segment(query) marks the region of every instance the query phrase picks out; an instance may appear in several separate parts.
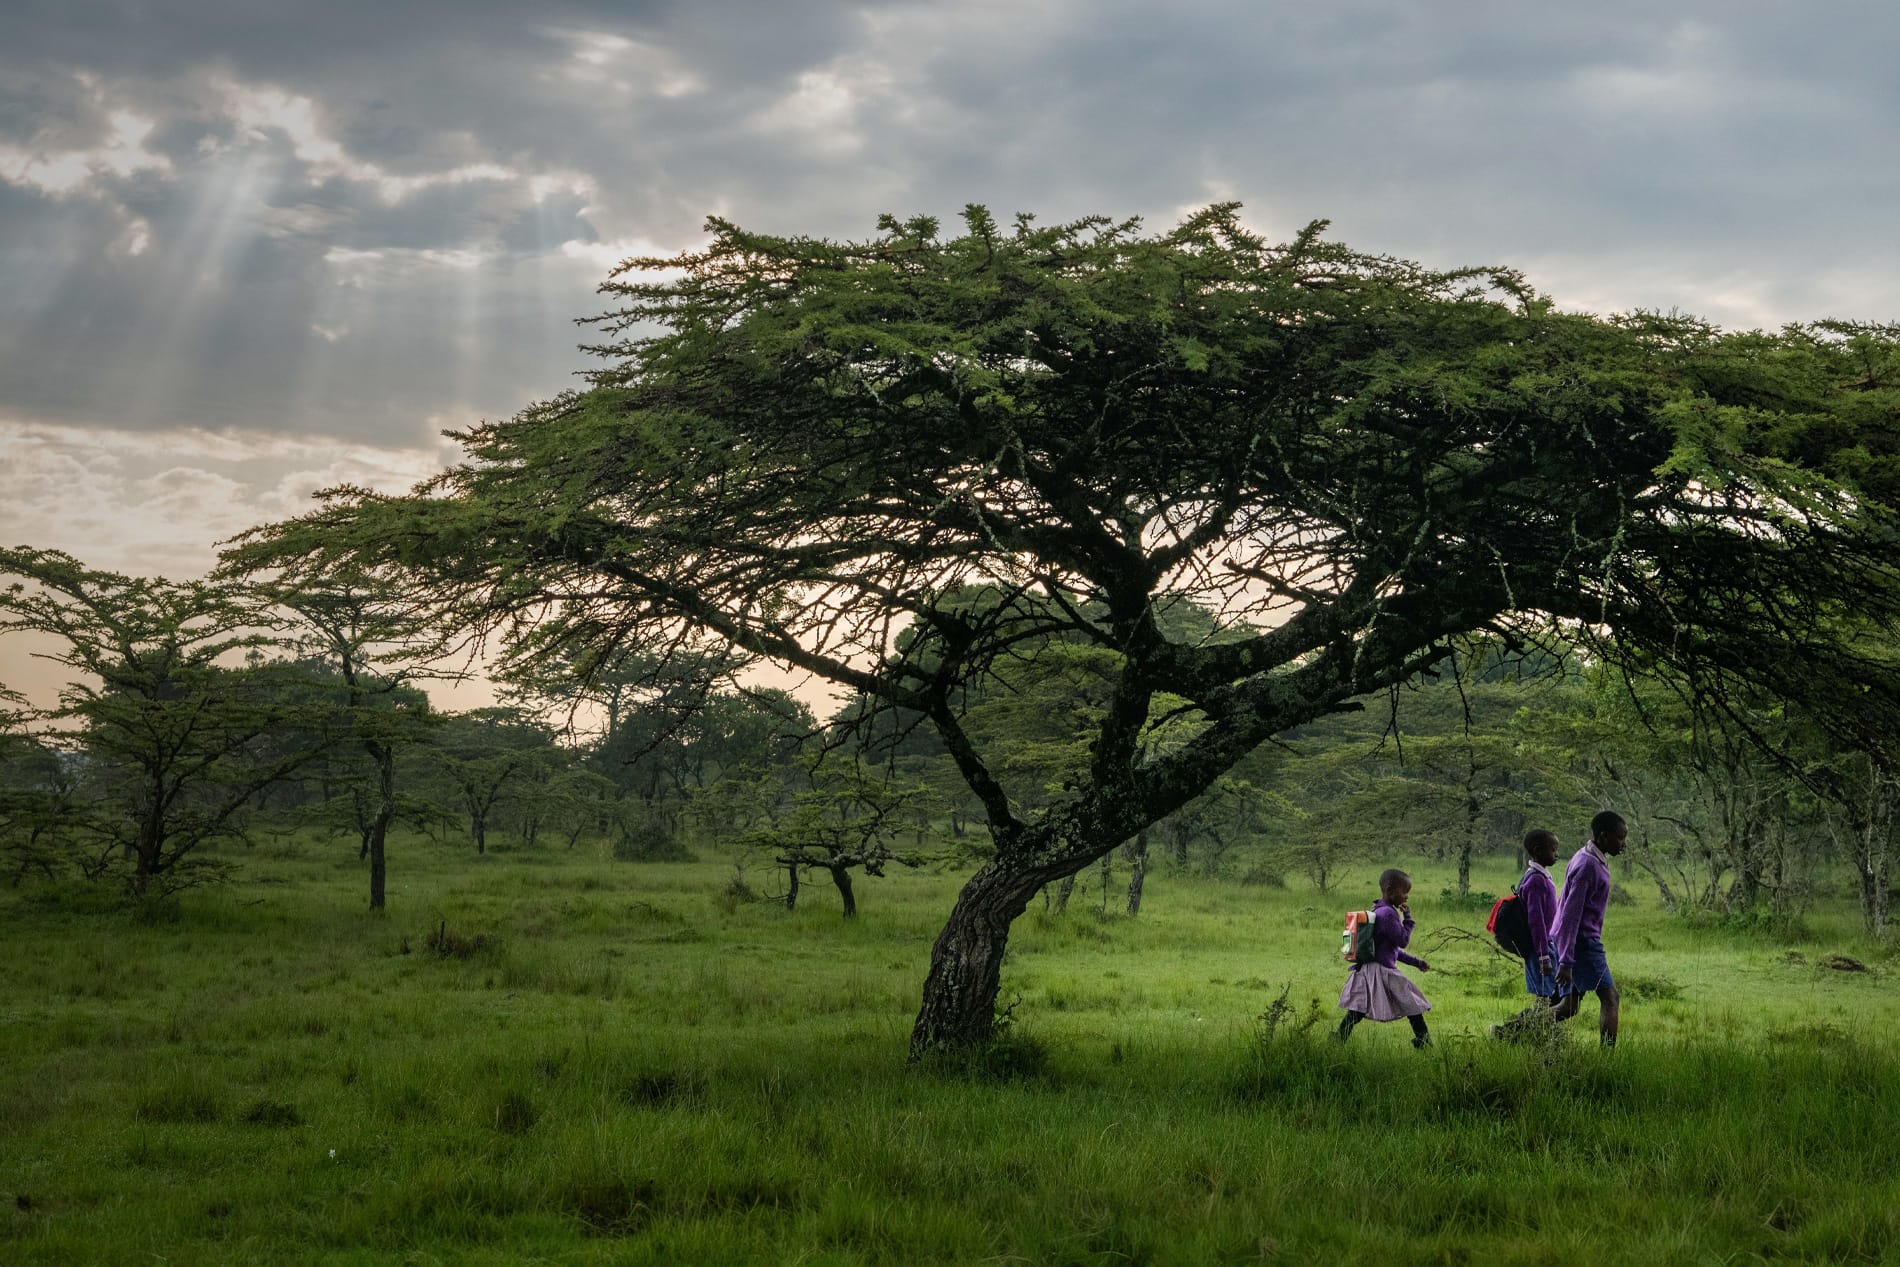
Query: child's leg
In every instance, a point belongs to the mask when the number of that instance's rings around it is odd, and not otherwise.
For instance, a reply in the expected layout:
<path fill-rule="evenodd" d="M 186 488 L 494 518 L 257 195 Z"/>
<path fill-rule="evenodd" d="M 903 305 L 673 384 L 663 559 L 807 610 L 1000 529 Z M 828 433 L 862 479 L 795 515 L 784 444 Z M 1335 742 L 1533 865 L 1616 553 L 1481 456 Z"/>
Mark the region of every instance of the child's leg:
<path fill-rule="evenodd" d="M 1600 1005 L 1600 1041 L 1604 1047 L 1616 1046 L 1620 1015 L 1620 992 L 1614 984 L 1602 986 L 1597 992 Z"/>
<path fill-rule="evenodd" d="M 1427 1024 L 1423 1014 L 1408 1016 L 1413 1034 L 1413 1047 L 1420 1048 L 1430 1045 L 1431 1040 Z"/>
<path fill-rule="evenodd" d="M 1337 1031 L 1337 1037 L 1341 1040 L 1347 1039 L 1356 1025 L 1365 1018 L 1365 1013 L 1357 1011 L 1348 1010 Z"/>

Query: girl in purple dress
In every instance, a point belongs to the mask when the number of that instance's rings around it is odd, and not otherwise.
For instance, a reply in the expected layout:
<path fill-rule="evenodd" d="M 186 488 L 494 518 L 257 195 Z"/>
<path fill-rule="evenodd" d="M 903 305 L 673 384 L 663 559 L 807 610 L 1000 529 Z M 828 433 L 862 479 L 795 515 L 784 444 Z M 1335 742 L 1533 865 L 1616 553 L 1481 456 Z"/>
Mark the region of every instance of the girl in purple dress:
<path fill-rule="evenodd" d="M 1423 1014 L 1433 1006 L 1396 964 L 1402 962 L 1429 972 L 1429 963 L 1405 952 L 1414 924 L 1409 909 L 1410 877 L 1400 869 L 1386 869 L 1379 878 L 1381 897 L 1373 909 L 1374 960 L 1352 967 L 1338 1003 L 1346 1012 L 1337 1034 L 1344 1041 L 1359 1022 L 1368 1018 L 1383 1023 L 1404 1017 L 1411 1023 L 1414 1047 L 1422 1048 L 1430 1044 L 1430 1036 Z"/>

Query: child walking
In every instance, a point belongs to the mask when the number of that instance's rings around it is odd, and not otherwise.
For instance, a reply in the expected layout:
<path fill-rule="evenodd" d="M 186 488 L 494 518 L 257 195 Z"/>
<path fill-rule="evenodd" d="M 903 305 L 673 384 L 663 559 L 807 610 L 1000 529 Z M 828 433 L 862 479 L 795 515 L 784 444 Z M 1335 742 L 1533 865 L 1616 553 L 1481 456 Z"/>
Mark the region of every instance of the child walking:
<path fill-rule="evenodd" d="M 1528 861 L 1525 873 L 1515 889 L 1525 914 L 1530 941 L 1530 953 L 1525 956 L 1525 983 L 1534 1003 L 1511 1019 L 1491 1028 L 1492 1037 L 1513 1042 L 1554 1019 L 1552 1012 L 1559 1000 L 1550 928 L 1558 903 L 1556 889 L 1549 869 L 1555 862 L 1560 843 L 1555 833 L 1539 827 L 1525 835 L 1522 846 Z"/>
<path fill-rule="evenodd" d="M 1604 1047 L 1615 1047 L 1619 1030 L 1620 992 L 1612 977 L 1601 937 L 1613 883 L 1607 860 L 1620 854 L 1626 846 L 1628 829 L 1625 820 L 1614 811 L 1603 810 L 1591 820 L 1591 839 L 1569 860 L 1564 889 L 1550 928 L 1550 940 L 1558 966 L 1555 980 L 1560 997 L 1552 1018 L 1562 1022 L 1578 1012 L 1583 992 L 1595 991 L 1600 1003 L 1599 1039 Z"/>
<path fill-rule="evenodd" d="M 1414 1048 L 1429 1046 L 1430 1034 L 1423 1014 L 1432 1006 L 1412 981 L 1395 966 L 1399 961 L 1429 972 L 1429 963 L 1405 952 L 1414 924 L 1409 908 L 1410 876 L 1397 868 L 1384 870 L 1379 881 L 1381 896 L 1373 909 L 1373 961 L 1354 965 L 1341 993 L 1339 1006 L 1347 1011 L 1338 1030 L 1338 1039 L 1345 1040 L 1360 1021 L 1390 1022 L 1405 1017 L 1412 1027 Z"/>

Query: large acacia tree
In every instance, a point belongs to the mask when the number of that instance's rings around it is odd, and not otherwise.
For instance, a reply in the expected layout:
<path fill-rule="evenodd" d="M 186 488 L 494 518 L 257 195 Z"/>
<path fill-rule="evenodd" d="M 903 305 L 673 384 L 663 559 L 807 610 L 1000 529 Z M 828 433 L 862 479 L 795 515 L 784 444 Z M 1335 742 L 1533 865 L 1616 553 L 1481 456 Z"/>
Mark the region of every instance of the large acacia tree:
<path fill-rule="evenodd" d="M 1612 320 L 1557 311 L 1508 270 L 1436 272 L 1328 242 L 1317 224 L 1282 246 L 1264 243 L 1219 205 L 1155 235 L 1134 221 L 1002 226 L 973 206 L 954 237 L 930 219 L 886 220 L 864 243 L 763 236 L 714 219 L 710 246 L 677 258 L 628 260 L 612 278 L 593 386 L 463 433 L 468 460 L 407 497 L 338 489 L 306 520 L 270 530 L 291 552 L 424 574 L 463 621 L 508 632 L 522 655 L 701 642 L 804 671 L 930 721 L 984 809 L 994 848 L 963 889 L 933 949 L 912 1054 L 988 1039 L 1008 931 L 1034 895 L 1195 798 L 1262 740 L 1407 678 L 1467 630 L 1525 638 L 1558 622 L 1609 649 L 1643 649 L 1785 690 L 1832 689 L 1843 677 L 1804 670 L 1824 649 L 1853 660 L 1843 629 L 1895 610 L 1890 548 L 1831 487 L 1756 455 L 1781 406 L 1749 395 L 1748 357 L 1726 358 L 1718 382 L 1686 370 L 1715 334 L 1666 319 Z M 962 720 L 967 687 L 1007 654 L 1055 639 L 1102 648 L 1113 667 L 1081 770 L 1030 809 Z M 1215 615 L 1222 637 L 1170 636 L 1156 610 L 1185 596 Z M 1854 667 L 1858 707 L 1893 710 L 1893 665 L 1863 656 Z M 1004 595 L 978 612 L 944 598 L 974 584 Z"/>

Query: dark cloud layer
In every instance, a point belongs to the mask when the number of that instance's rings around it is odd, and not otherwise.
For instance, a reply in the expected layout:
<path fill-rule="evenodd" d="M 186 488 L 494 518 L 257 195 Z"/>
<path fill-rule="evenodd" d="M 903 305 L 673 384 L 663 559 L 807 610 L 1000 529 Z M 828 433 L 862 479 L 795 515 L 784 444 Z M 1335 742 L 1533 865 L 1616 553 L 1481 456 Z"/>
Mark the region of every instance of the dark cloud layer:
<path fill-rule="evenodd" d="M 1211 198 L 1240 197 L 1270 234 L 1325 216 L 1353 243 L 1442 263 L 1517 263 L 1562 301 L 1590 307 L 1684 307 L 1736 325 L 1828 315 L 1900 317 L 1891 221 L 1900 90 L 1888 64 L 1900 13 L 1852 3 L 1529 6 L 1502 0 L 1283 2 L 830 4 L 443 0 L 268 7 L 231 0 L 11 2 L 0 56 L 0 418 L 104 428 L 244 428 L 400 445 L 561 389 L 582 364 L 572 318 L 594 310 L 592 288 L 619 251 L 686 246 L 713 210 L 768 229 L 857 236 L 884 210 L 948 215 L 971 199 L 1054 218 L 1100 211 L 1165 218 Z"/>

